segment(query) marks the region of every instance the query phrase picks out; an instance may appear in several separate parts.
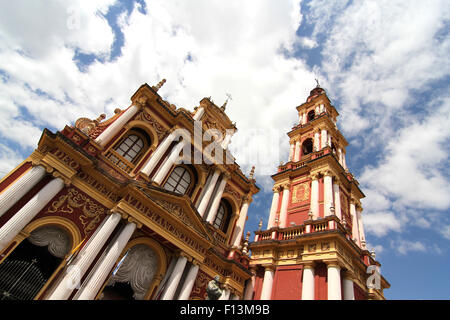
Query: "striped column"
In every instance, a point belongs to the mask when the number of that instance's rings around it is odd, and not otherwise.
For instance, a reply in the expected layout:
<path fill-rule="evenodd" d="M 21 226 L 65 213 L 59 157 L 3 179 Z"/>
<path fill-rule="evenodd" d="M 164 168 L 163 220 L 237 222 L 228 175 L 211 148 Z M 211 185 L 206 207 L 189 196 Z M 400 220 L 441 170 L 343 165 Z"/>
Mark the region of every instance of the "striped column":
<path fill-rule="evenodd" d="M 272 292 L 274 277 L 274 268 L 273 266 L 269 266 L 265 268 L 265 270 L 263 283 L 260 300 L 271 300 Z"/>
<path fill-rule="evenodd" d="M 45 176 L 46 172 L 45 168 L 41 166 L 35 166 L 29 170 L 5 189 L 0 195 L 0 217 L 6 212 L 21 198 L 26 194 Z"/>
<path fill-rule="evenodd" d="M 212 224 L 213 224 L 217 214 L 223 194 L 225 188 L 228 180 L 229 180 L 230 176 L 229 174 L 224 174 L 218 187 L 212 199 L 212 203 L 208 212 L 207 215 L 206 221 Z"/>
<path fill-rule="evenodd" d="M 35 195 L 12 217 L 0 228 L 0 251 L 2 251 L 29 222 L 48 204 L 51 199 L 59 193 L 64 187 L 64 181 L 60 178 L 55 178 L 48 183 Z"/>
<path fill-rule="evenodd" d="M 172 132 L 160 143 L 154 152 L 143 167 L 141 171 L 143 173 L 149 176 L 151 173 L 155 168 L 161 159 L 168 149 L 171 144 L 175 139 L 176 137 L 176 133 Z"/>
<path fill-rule="evenodd" d="M 118 134 L 118 133 L 131 118 L 139 111 L 140 107 L 136 106 L 137 105 L 132 105 L 117 119 L 104 130 L 94 141 L 103 147 L 115 136 Z"/>
<path fill-rule="evenodd" d="M 220 169 L 216 168 L 211 179 L 209 183 L 205 188 L 205 192 L 197 208 L 197 210 L 202 217 L 203 217 L 206 211 L 208 205 L 211 198 L 216 185 L 218 179 L 221 173 Z"/>
<path fill-rule="evenodd" d="M 318 173 L 314 173 L 310 175 L 312 180 L 311 185 L 311 198 L 310 209 L 312 213 L 313 217 L 313 219 L 317 219 L 319 215 L 319 202 L 318 204 L 319 198 L 319 188 Z"/>
<path fill-rule="evenodd" d="M 118 224 L 121 219 L 121 215 L 118 213 L 112 213 L 101 227 L 101 228 L 88 242 L 82 249 L 74 261 L 70 266 L 60 282 L 56 288 L 49 297 L 48 300 L 67 300 L 87 270 Z"/>
<path fill-rule="evenodd" d="M 190 267 L 187 275 L 180 293 L 178 300 L 188 300 L 192 291 L 194 284 L 198 274 L 199 268 L 199 264 L 198 262 L 194 260 L 191 265 Z"/>
<path fill-rule="evenodd" d="M 185 267 L 187 263 L 187 257 L 183 255 L 180 255 L 177 260 L 176 264 L 172 273 L 168 281 L 167 282 L 167 286 L 161 298 L 161 300 L 173 300 L 173 298 L 177 289 L 183 273 Z"/>
<path fill-rule="evenodd" d="M 235 230 L 233 235 L 232 246 L 236 248 L 240 248 L 241 244 L 242 237 L 244 230 L 246 220 L 249 206 L 251 202 L 251 197 L 247 195 L 244 199 L 239 215 L 239 217 L 236 223 Z"/>
<path fill-rule="evenodd" d="M 96 296 L 107 278 L 111 274 L 111 270 L 130 239 L 136 228 L 136 224 L 131 222 L 126 225 L 120 233 L 120 234 L 111 246 L 108 251 L 108 252 L 99 265 L 97 265 L 93 275 L 89 279 L 86 285 L 81 288 L 81 293 L 76 300 L 93 300 Z"/>
<path fill-rule="evenodd" d="M 313 264 L 305 264 L 303 270 L 302 292 L 302 300 L 314 300 L 315 296 L 315 289 L 314 272 L 314 268 Z"/>
<path fill-rule="evenodd" d="M 282 228 L 286 228 L 287 226 L 287 210 L 289 202 L 290 192 L 289 187 L 290 189 L 290 185 L 288 184 L 286 184 L 282 186 L 283 190 L 282 201 L 280 211 L 280 227 Z"/>
<path fill-rule="evenodd" d="M 276 226 L 275 223 L 276 217 L 276 213 L 278 206 L 280 193 L 280 189 L 279 187 L 275 187 L 274 186 L 273 191 L 274 192 L 273 197 L 270 212 L 267 228 L 268 229 L 270 229 Z"/>

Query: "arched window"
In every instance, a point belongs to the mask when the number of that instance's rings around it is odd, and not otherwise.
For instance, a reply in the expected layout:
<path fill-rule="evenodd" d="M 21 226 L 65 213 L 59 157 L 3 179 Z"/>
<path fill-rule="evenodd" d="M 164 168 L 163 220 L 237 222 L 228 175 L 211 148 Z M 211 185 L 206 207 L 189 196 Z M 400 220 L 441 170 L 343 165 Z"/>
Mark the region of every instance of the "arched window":
<path fill-rule="evenodd" d="M 222 200 L 219 206 L 219 208 L 214 221 L 213 226 L 217 228 L 223 232 L 226 233 L 231 215 L 231 207 L 226 200 Z"/>
<path fill-rule="evenodd" d="M 313 110 L 309 111 L 307 115 L 308 121 L 312 121 L 315 117 L 315 112 L 316 111 Z"/>
<path fill-rule="evenodd" d="M 191 185 L 192 179 L 190 171 L 184 166 L 176 166 L 173 170 L 164 185 L 164 189 L 184 195 L 189 191 Z"/>
<path fill-rule="evenodd" d="M 302 151 L 303 155 L 305 155 L 309 154 L 313 152 L 313 142 L 311 138 L 309 138 L 305 140 L 302 145 Z"/>
<path fill-rule="evenodd" d="M 116 152 L 130 162 L 133 163 L 144 147 L 144 143 L 142 139 L 138 136 L 135 134 L 130 134 L 116 148 Z"/>

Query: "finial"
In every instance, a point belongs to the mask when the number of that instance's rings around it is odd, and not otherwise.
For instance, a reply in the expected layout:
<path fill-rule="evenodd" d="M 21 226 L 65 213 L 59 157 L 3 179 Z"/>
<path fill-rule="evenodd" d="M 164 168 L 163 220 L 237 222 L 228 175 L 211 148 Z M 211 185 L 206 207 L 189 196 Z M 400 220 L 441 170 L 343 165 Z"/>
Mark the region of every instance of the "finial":
<path fill-rule="evenodd" d="M 227 98 L 225 102 L 220 109 L 223 111 L 225 111 L 226 107 L 227 104 L 229 100 L 232 100 L 232 98 L 231 94 L 227 93 L 226 94 Z"/>
<path fill-rule="evenodd" d="M 247 242 L 249 240 L 251 233 L 249 230 L 246 235 L 246 238 L 245 238 Z"/>
<path fill-rule="evenodd" d="M 311 210 L 308 212 L 308 216 L 310 220 L 314 220 L 313 219 L 314 216 L 312 211 Z"/>
<path fill-rule="evenodd" d="M 249 175 L 249 177 L 252 181 L 254 179 L 255 167 L 256 166 L 252 166 L 252 168 Z"/>
<path fill-rule="evenodd" d="M 317 82 L 316 88 L 320 88 L 319 80 L 316 78 L 315 77 L 316 84 Z"/>
<path fill-rule="evenodd" d="M 98 123 L 99 123 L 106 118 L 106 114 L 102 114 L 95 120 L 94 121 Z"/>
<path fill-rule="evenodd" d="M 263 219 L 260 219 L 260 221 L 258 227 L 259 227 L 258 231 L 261 231 L 263 223 Z"/>
<path fill-rule="evenodd" d="M 374 260 L 376 257 L 375 251 L 373 248 L 370 252 L 371 255 Z"/>
<path fill-rule="evenodd" d="M 331 215 L 335 215 L 335 208 L 333 204 L 331 204 L 330 209 Z"/>
<path fill-rule="evenodd" d="M 167 79 L 163 79 L 155 86 L 153 86 L 153 88 L 156 92 L 165 84 L 166 80 Z"/>

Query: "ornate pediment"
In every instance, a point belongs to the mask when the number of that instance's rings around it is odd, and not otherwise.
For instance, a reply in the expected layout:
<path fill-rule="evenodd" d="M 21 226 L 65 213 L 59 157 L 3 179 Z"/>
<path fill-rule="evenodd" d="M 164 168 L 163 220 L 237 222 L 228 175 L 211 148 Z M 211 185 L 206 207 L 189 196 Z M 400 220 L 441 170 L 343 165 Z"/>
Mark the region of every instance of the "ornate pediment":
<path fill-rule="evenodd" d="M 148 199 L 150 201 L 174 218 L 207 240 L 212 241 L 212 237 L 206 228 L 202 219 L 195 210 L 191 207 L 190 202 L 185 196 L 177 196 L 162 189 L 140 185 L 135 187 L 144 194 Z"/>

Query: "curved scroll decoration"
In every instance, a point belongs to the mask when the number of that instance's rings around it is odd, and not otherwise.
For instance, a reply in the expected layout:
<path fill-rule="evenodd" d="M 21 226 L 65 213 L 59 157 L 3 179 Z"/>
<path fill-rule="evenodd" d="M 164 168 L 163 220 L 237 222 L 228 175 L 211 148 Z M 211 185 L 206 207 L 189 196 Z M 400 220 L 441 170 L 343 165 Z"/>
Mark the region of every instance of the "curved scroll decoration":
<path fill-rule="evenodd" d="M 120 266 L 116 274 L 111 277 L 108 283 L 108 287 L 114 285 L 116 282 L 129 283 L 134 292 L 133 298 L 137 300 L 143 300 L 152 282 L 158 267 L 158 259 L 156 254 L 151 248 L 144 244 L 139 244 L 129 249 L 123 262 Z"/>
<path fill-rule="evenodd" d="M 45 226 L 37 229 L 33 231 L 27 239 L 29 241 L 34 245 L 44 247 L 42 246 L 47 246 L 50 253 L 54 256 L 58 258 L 64 258 L 69 251 L 72 246 L 71 238 L 65 231 L 60 228 L 53 226 Z"/>

